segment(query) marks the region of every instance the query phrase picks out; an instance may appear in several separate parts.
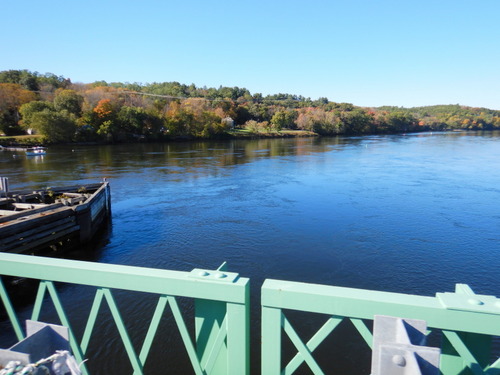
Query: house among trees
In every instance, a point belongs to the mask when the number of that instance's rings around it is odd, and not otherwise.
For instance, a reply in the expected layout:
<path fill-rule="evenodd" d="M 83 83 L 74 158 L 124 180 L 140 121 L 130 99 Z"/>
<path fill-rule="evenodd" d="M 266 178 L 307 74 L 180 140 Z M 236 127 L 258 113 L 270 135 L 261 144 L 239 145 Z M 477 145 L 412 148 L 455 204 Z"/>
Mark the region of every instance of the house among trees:
<path fill-rule="evenodd" d="M 230 129 L 234 129 L 234 121 L 230 116 L 223 118 L 221 122 L 228 128 Z"/>

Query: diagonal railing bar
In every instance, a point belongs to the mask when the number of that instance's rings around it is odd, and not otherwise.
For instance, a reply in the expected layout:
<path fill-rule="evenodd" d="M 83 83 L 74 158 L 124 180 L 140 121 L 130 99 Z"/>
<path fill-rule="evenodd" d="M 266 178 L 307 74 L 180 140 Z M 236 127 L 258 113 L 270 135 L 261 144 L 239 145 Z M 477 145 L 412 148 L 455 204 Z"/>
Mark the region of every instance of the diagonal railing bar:
<path fill-rule="evenodd" d="M 366 325 L 361 319 L 351 318 L 350 319 L 351 321 L 355 327 L 361 335 L 371 350 L 372 349 L 373 337 L 372 333 L 370 331 Z"/>
<path fill-rule="evenodd" d="M 143 367 L 144 365 L 152 345 L 155 336 L 160 323 L 161 318 L 168 303 L 168 296 L 160 296 L 152 319 L 142 347 L 139 355 L 139 359 Z"/>
<path fill-rule="evenodd" d="M 47 308 L 47 292 L 49 293 L 62 325 L 69 326 L 71 347 L 77 360 L 82 361 L 90 346 L 103 299 L 106 299 L 122 342 L 136 374 L 142 374 L 144 365 L 149 355 L 167 305 L 169 304 L 192 366 L 196 375 L 208 375 L 200 363 L 202 357 L 205 366 L 213 372 L 228 374 L 236 373 L 249 374 L 248 327 L 249 280 L 233 273 L 218 269 L 217 271 L 196 269 L 189 272 L 167 270 L 60 259 L 4 253 L 0 253 L 0 275 L 38 279 L 40 282 L 33 306 L 31 319 L 37 321 L 42 315 L 42 308 Z M 114 289 L 129 292 L 136 292 L 156 294 L 159 298 L 156 308 L 139 351 L 134 348 L 112 293 Z M 224 324 L 210 332 L 209 347 L 197 347 L 198 336 L 190 333 L 187 328 L 177 302 L 176 296 L 195 300 L 195 310 L 199 300 L 207 301 L 206 307 L 217 306 L 222 303 L 226 305 L 227 312 L 220 317 Z M 83 321 L 84 329 L 80 345 L 76 341 L 55 288 L 56 282 L 93 287 L 97 288 L 87 320 Z M 4 285 L 0 283 L 0 302 L 4 305 L 17 337 L 22 338 L 24 334 Z M 205 311 L 198 310 L 196 317 L 204 316 Z M 89 372 L 84 368 L 84 374 Z"/>
<path fill-rule="evenodd" d="M 484 373 L 488 375 L 496 375 L 500 374 L 500 358 L 497 359 L 497 360 L 490 365 L 488 366 L 484 369 Z"/>
<path fill-rule="evenodd" d="M 226 314 L 221 325 L 211 349 L 209 354 L 206 358 L 206 360 L 202 360 L 201 366 L 207 374 L 211 373 L 212 369 L 215 364 L 217 357 L 220 351 L 227 336 L 227 314 Z"/>
<path fill-rule="evenodd" d="M 306 347 L 312 352 L 316 349 L 343 320 L 343 317 L 339 317 L 331 316 L 325 323 L 316 333 L 306 344 Z M 288 364 L 283 371 L 284 375 L 289 375 L 293 374 L 302 363 L 304 359 L 301 353 L 297 353 Z"/>
<path fill-rule="evenodd" d="M 495 375 L 500 373 L 500 358 L 498 358 L 494 363 L 488 366 L 484 369 L 484 372 L 489 375 L 491 374 L 495 374 Z"/>
<path fill-rule="evenodd" d="M 38 321 L 41 312 L 41 308 L 44 300 L 45 294 L 47 287 L 46 283 L 42 280 L 40 280 L 39 286 L 36 297 L 33 309 L 32 314 L 31 320 Z"/>
<path fill-rule="evenodd" d="M 175 320 L 183 341 L 192 365 L 196 375 L 206 375 L 201 366 L 197 354 L 186 325 L 184 321 L 175 297 L 169 296 L 167 298 Z"/>
<path fill-rule="evenodd" d="M 86 325 L 81 343 L 81 347 L 84 355 L 87 351 L 88 347 L 93 330 L 98 314 L 104 295 L 102 288 L 98 288 L 95 295 L 94 299 L 88 319 Z"/>
<path fill-rule="evenodd" d="M 304 359 L 304 360 L 315 375 L 324 375 L 324 373 L 316 362 L 312 355 L 312 352 L 308 348 L 302 341 L 290 323 L 283 314 L 283 328 L 286 333 L 301 355 Z"/>
<path fill-rule="evenodd" d="M 42 280 L 41 279 L 34 309 L 33 308 L 32 320 L 38 321 L 46 292 L 48 292 L 60 321 L 62 325 L 68 328 L 69 340 L 70 345 L 77 362 L 81 363 L 80 368 L 84 374 L 88 374 L 84 361 L 84 356 L 74 334 L 55 287 L 52 281 Z"/>
<path fill-rule="evenodd" d="M 0 279 L 0 297 L 2 301 L 7 313 L 17 338 L 19 341 L 25 338 L 25 336 L 18 319 L 14 309 L 7 292 L 4 285 L 1 276 Z"/>
<path fill-rule="evenodd" d="M 473 294 L 468 286 L 459 284 L 455 293 L 437 293 L 435 297 L 421 296 L 397 293 L 374 291 L 325 285 L 266 279 L 261 290 L 262 322 L 262 374 L 275 375 L 283 374 L 281 367 L 281 352 L 282 348 L 281 327 L 289 325 L 288 321 L 283 322 L 282 309 L 344 317 L 350 319 L 367 344 L 372 347 L 372 335 L 365 321 L 372 321 L 376 315 L 394 316 L 409 319 L 425 320 L 428 327 L 442 331 L 444 336 L 440 366 L 441 374 L 454 375 L 461 373 L 465 367 L 475 375 L 500 375 L 500 358 L 488 367 L 491 340 L 491 336 L 500 336 L 500 299 L 493 296 Z M 292 373 L 294 369 L 287 366 L 285 375 Z M 296 346 L 303 345 L 299 341 Z"/>
<path fill-rule="evenodd" d="M 104 295 L 116 324 L 123 343 L 135 373 L 142 374 L 142 365 L 134 349 L 131 341 L 118 308 L 109 288 L 103 288 Z"/>
<path fill-rule="evenodd" d="M 443 333 L 455 349 L 461 358 L 465 361 L 465 365 L 476 375 L 484 375 L 485 373 L 483 369 L 478 362 L 467 346 L 466 346 L 455 331 L 442 330 Z"/>

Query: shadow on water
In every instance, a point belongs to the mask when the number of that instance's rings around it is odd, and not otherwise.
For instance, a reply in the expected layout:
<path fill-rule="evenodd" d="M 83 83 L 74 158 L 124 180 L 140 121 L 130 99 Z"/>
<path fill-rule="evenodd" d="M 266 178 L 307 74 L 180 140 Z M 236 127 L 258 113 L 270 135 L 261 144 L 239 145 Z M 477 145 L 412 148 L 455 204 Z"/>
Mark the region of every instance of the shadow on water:
<path fill-rule="evenodd" d="M 99 260 L 105 247 L 109 243 L 112 232 L 112 222 L 110 218 L 96 234 L 92 240 L 87 243 L 78 245 L 74 245 L 68 248 L 54 250 L 50 248 L 42 249 L 35 254 L 38 256 L 43 256 L 55 258 L 61 258 L 86 261 L 94 262 Z M 39 280 L 3 276 L 2 280 L 6 288 L 14 308 L 26 312 L 31 311 L 39 286 Z M 8 317 L 2 304 L 0 308 L 0 320 L 4 321 Z M 60 290 L 64 290 L 65 286 L 60 284 Z"/>
<path fill-rule="evenodd" d="M 90 242 L 66 249 L 55 251 L 47 249 L 36 255 L 58 258 L 62 258 L 87 261 L 98 261 L 102 254 L 103 250 L 109 243 L 112 233 L 112 220 L 108 219 Z M 3 276 L 2 280 L 12 303 L 18 315 L 19 321 L 24 328 L 24 321 L 31 318 L 35 299 L 39 288 L 39 280 L 24 278 L 16 278 Z M 11 323 L 10 324 L 3 304 L 0 308 L 0 340 L 2 348 L 8 348 L 17 342 Z M 46 295 L 43 305 L 43 312 L 40 320 L 55 324 L 62 324 L 58 318 L 53 304 Z M 55 283 L 56 289 L 59 295 L 73 295 L 70 300 L 70 303 L 79 305 L 79 296 L 74 294 L 75 290 L 79 292 L 79 288 L 68 284 Z M 81 314 L 74 319 L 70 318 L 71 323 L 76 330 L 81 335 L 81 326 L 77 323 L 85 322 L 84 318 Z M 67 310 L 67 298 L 62 298 L 63 306 Z M 90 300 L 85 301 L 90 307 Z M 68 316 L 74 316 L 75 314 L 69 313 Z"/>

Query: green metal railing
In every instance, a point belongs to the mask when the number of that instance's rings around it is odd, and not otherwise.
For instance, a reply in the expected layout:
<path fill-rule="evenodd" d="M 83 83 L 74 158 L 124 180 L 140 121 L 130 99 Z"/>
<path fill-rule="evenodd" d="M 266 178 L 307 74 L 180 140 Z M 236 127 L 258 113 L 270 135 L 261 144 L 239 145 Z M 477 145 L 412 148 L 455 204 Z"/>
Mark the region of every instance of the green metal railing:
<path fill-rule="evenodd" d="M 235 273 L 227 272 L 222 267 L 215 271 L 196 269 L 190 272 L 183 272 L 59 259 L 0 253 L 0 275 L 30 278 L 41 280 L 34 305 L 31 320 L 38 320 L 45 301 L 51 299 L 62 325 L 69 328 L 72 351 L 79 363 L 84 360 L 94 328 L 101 304 L 106 300 L 135 374 L 141 374 L 166 307 L 169 305 L 194 371 L 198 375 L 221 374 L 249 374 L 249 281 Z M 152 293 L 158 295 L 158 301 L 143 343 L 139 351 L 134 347 L 112 293 L 112 289 Z M 54 282 L 84 285 L 96 287 L 96 292 L 83 335 L 79 340 L 75 336 L 56 289 Z M 5 287 L 0 278 L 0 296 L 18 339 L 22 340 L 25 336 Z M 195 333 L 190 333 L 187 327 L 177 301 L 177 296 L 195 299 Z M 82 369 L 85 374 L 89 373 L 84 364 Z"/>
<path fill-rule="evenodd" d="M 51 300 L 61 324 L 69 328 L 72 351 L 80 363 L 86 356 L 101 306 L 107 303 L 135 375 L 142 373 L 161 321 L 169 305 L 195 375 L 244 375 L 250 373 L 249 346 L 249 280 L 231 272 L 226 272 L 223 265 L 217 270 L 196 269 L 190 272 L 184 272 L 0 253 L 0 275 L 38 279 L 40 283 L 34 303 L 31 319 L 38 320 L 43 308 Z M 443 375 L 487 374 L 500 375 L 500 358 L 490 365 L 490 347 L 492 336 L 500 336 L 500 300 L 490 296 L 475 295 L 467 285 L 457 284 L 455 293 L 439 293 L 434 297 L 429 297 L 273 280 L 267 279 L 262 286 L 262 354 L 261 369 L 263 375 L 294 374 L 303 363 L 315 374 L 324 374 L 314 357 L 314 350 L 345 320 L 350 320 L 370 348 L 373 341 L 372 332 L 364 322 L 374 319 L 375 315 L 387 315 L 410 319 L 426 320 L 429 329 L 442 331 L 443 342 L 440 369 Z M 113 294 L 115 290 L 149 293 L 157 297 L 157 302 L 142 344 L 133 344 Z M 55 285 L 58 282 L 90 286 L 95 294 L 82 334 L 76 337 Z M 325 314 L 326 323 L 305 343 L 285 314 L 290 310 L 306 313 Z M 18 339 L 23 339 L 25 335 L 4 285 L 0 278 L 0 296 Z M 194 329 L 189 331 L 177 297 L 194 298 Z M 282 364 L 282 339 L 286 333 L 297 350 L 296 355 L 286 364 Z M 84 364 L 83 373 L 89 373 Z"/>
<path fill-rule="evenodd" d="M 437 293 L 436 297 L 429 297 L 319 285 L 273 280 L 267 279 L 262 288 L 262 375 L 292 374 L 304 361 L 314 374 L 324 374 L 312 355 L 314 351 L 345 318 L 350 320 L 366 342 L 371 348 L 373 339 L 371 332 L 365 324 L 363 320 L 373 320 L 375 315 L 384 315 L 415 319 L 426 320 L 429 330 L 440 329 L 444 338 L 443 342 L 440 369 L 441 373 L 446 375 L 485 374 L 500 374 L 500 358 L 489 366 L 491 336 L 500 336 L 500 301 L 494 297 L 475 295 L 466 284 L 457 284 L 455 293 Z M 307 343 L 303 342 L 285 315 L 284 310 L 293 310 L 312 313 L 328 314 L 329 318 L 316 334 Z M 282 369 L 282 330 L 286 333 L 297 350 L 295 357 Z"/>

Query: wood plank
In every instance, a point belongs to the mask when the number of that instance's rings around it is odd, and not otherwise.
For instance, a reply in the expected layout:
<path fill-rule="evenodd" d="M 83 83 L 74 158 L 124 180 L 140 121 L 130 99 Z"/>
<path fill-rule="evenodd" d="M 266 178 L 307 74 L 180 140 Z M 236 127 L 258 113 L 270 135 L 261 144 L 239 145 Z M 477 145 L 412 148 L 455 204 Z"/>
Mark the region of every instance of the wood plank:
<path fill-rule="evenodd" d="M 59 194 L 63 193 L 64 191 L 68 191 L 72 192 L 72 191 L 76 192 L 84 186 L 87 191 L 90 190 L 96 190 L 100 188 L 104 184 L 100 183 L 96 183 L 98 184 L 90 184 L 78 185 L 62 187 L 51 187 L 49 190 Z"/>
<path fill-rule="evenodd" d="M 86 184 L 70 186 L 58 187 L 49 187 L 45 189 L 41 189 L 33 191 L 31 190 L 16 191 L 12 191 L 8 192 L 8 196 L 17 195 L 39 194 L 43 195 L 46 194 L 50 191 L 60 194 L 65 191 L 72 191 L 76 192 L 84 186 L 88 191 L 93 191 L 98 189 L 105 184 L 103 183 L 95 183 L 91 184 Z"/>
<path fill-rule="evenodd" d="M 8 237 L 2 238 L 0 240 L 0 246 L 6 246 L 11 243 L 19 241 L 24 239 L 28 239 L 38 233 L 45 231 L 51 231 L 53 232 L 59 230 L 59 227 L 65 227 L 69 223 L 76 223 L 76 217 L 69 217 L 62 219 L 40 226 L 36 226 L 29 229 L 25 231 L 16 233 Z"/>
<path fill-rule="evenodd" d="M 0 223 L 2 223 L 16 219 L 25 216 L 32 215 L 46 211 L 52 210 L 58 208 L 65 206 L 59 203 L 54 203 L 56 204 L 45 205 L 45 207 L 41 207 L 36 209 L 26 211 L 9 211 L 13 214 L 8 217 L 0 217 Z"/>
<path fill-rule="evenodd" d="M 26 200 L 35 199 L 39 199 L 42 197 L 38 194 L 36 193 L 33 193 L 29 194 L 13 194 L 12 197 L 16 199 L 19 202 L 26 202 Z"/>
<path fill-rule="evenodd" d="M 30 215 L 23 217 L 13 222 L 0 223 L 0 238 L 4 238 L 13 234 L 18 233 L 33 227 L 34 226 L 40 226 L 52 222 L 56 220 L 75 215 L 75 214 L 71 207 L 61 207 L 56 209 Z"/>
<path fill-rule="evenodd" d="M 91 202 L 91 207 L 90 205 L 91 211 L 91 217 L 92 221 L 95 221 L 98 216 L 105 210 L 106 206 L 106 197 L 104 193 L 103 192 Z"/>
<path fill-rule="evenodd" d="M 79 193 L 73 193 L 67 192 L 63 192 L 62 195 L 72 198 L 85 198 L 83 194 Z"/>
<path fill-rule="evenodd" d="M 0 198 L 0 206 L 8 205 L 9 204 L 13 202 L 13 199 L 9 198 Z"/>
<path fill-rule="evenodd" d="M 77 231 L 80 227 L 74 222 L 70 222 L 60 225 L 56 228 L 44 228 L 46 229 L 35 234 L 25 237 L 20 237 L 16 240 L 9 243 L 1 246 L 2 251 L 8 250 L 12 248 L 23 246 L 27 244 L 32 243 L 44 238 L 49 237 L 61 232 L 66 232 L 67 230 L 72 228 L 72 231 Z"/>
<path fill-rule="evenodd" d="M 39 240 L 32 243 L 26 244 L 26 245 L 9 250 L 9 252 L 16 253 L 25 253 L 45 245 L 46 246 L 74 232 L 79 230 L 79 226 L 71 228 L 61 232 L 56 233 L 48 237 Z"/>
<path fill-rule="evenodd" d="M 17 213 L 16 211 L 8 210 L 0 210 L 0 216 L 4 216 L 16 214 Z M 11 220 L 10 218 L 7 220 Z"/>
<path fill-rule="evenodd" d="M 56 199 L 56 202 L 59 202 L 65 205 L 67 205 L 71 206 L 76 204 L 80 202 L 84 202 L 87 198 L 85 196 L 77 194 L 72 194 L 74 195 L 78 195 L 75 197 L 71 197 L 69 196 L 65 198 L 60 198 Z"/>
<path fill-rule="evenodd" d="M 12 206 L 14 206 L 16 208 L 24 210 L 28 209 L 32 210 L 33 209 L 45 207 L 48 205 L 44 204 L 28 203 L 13 203 Z"/>

